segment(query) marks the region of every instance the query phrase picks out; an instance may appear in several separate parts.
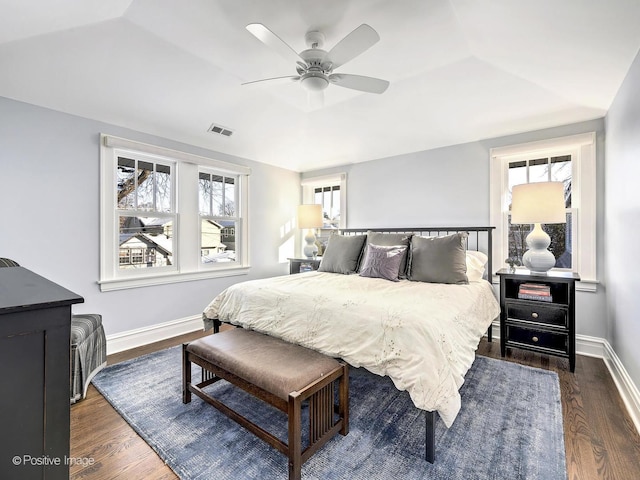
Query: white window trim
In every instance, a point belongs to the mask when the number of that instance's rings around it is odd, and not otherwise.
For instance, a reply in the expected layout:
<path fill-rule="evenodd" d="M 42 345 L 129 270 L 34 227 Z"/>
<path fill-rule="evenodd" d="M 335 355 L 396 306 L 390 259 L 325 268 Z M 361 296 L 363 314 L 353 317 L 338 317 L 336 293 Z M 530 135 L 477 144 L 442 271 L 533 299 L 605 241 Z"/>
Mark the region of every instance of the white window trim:
<path fill-rule="evenodd" d="M 332 185 L 340 185 L 340 217 L 339 228 L 346 228 L 347 222 L 347 174 L 343 172 L 342 173 L 306 178 L 301 181 L 302 191 L 302 204 L 315 203 L 314 192 L 314 188 L 321 187 Z"/>
<path fill-rule="evenodd" d="M 596 291 L 597 280 L 596 269 L 596 136 L 595 132 L 490 149 L 490 216 L 491 224 L 496 226 L 493 243 L 494 266 L 499 266 L 506 257 L 507 245 L 506 233 L 508 217 L 508 207 L 505 193 L 508 188 L 508 163 L 522 157 L 546 156 L 558 151 L 572 150 L 573 179 L 572 184 L 572 210 L 578 239 L 574 256 L 574 271 L 580 275 L 581 279 L 576 288 L 583 291 Z M 493 281 L 497 283 L 495 276 Z"/>
<path fill-rule="evenodd" d="M 248 177 L 251 172 L 250 168 L 188 153 L 108 135 L 100 134 L 100 278 L 98 282 L 102 291 L 117 290 L 247 274 L 249 270 L 248 219 Z M 176 236 L 176 248 L 178 264 L 171 268 L 160 267 L 148 270 L 143 269 L 132 272 L 119 272 L 116 243 L 117 219 L 115 204 L 115 188 L 117 152 L 129 151 L 135 154 L 150 154 L 176 164 L 178 181 L 174 183 L 177 204 L 175 229 L 186 228 L 193 230 L 193 234 L 186 237 Z M 191 188 L 180 188 L 180 170 L 185 169 L 197 171 L 199 166 L 210 167 L 222 173 L 238 175 L 240 192 L 239 207 L 241 218 L 240 259 L 231 266 L 219 265 L 204 265 L 193 256 L 193 251 L 198 252 L 200 244 L 197 183 Z"/>

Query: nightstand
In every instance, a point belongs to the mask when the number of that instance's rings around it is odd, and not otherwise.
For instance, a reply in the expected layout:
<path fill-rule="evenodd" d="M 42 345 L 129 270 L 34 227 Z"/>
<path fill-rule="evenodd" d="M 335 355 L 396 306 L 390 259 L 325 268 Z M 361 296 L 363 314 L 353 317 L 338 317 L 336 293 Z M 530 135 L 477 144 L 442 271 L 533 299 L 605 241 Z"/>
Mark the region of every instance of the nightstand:
<path fill-rule="evenodd" d="M 315 258 L 311 259 L 305 258 L 288 258 L 289 262 L 289 273 L 294 274 L 303 272 L 308 271 L 317 270 L 321 262 L 321 258 Z"/>
<path fill-rule="evenodd" d="M 571 372 L 575 371 L 575 282 L 580 280 L 579 275 L 573 272 L 557 271 L 550 271 L 545 275 L 535 275 L 524 269 L 518 269 L 513 274 L 506 269 L 502 269 L 497 272 L 500 278 L 500 303 L 501 307 L 500 324 L 500 333 L 501 355 L 505 356 L 506 348 L 518 348 L 561 357 L 568 358 Z M 548 289 L 552 301 L 548 302 L 539 300 L 518 298 L 521 284 L 532 284 Z"/>

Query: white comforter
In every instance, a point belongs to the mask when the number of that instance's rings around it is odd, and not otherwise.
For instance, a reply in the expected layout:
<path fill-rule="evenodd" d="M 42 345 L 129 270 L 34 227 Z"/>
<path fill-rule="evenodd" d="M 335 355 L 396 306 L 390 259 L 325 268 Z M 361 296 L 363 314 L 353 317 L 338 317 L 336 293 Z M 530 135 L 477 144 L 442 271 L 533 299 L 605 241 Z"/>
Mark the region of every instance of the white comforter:
<path fill-rule="evenodd" d="M 437 410 L 447 427 L 451 426 L 460 408 L 460 396 L 458 391 L 473 360 L 480 338 L 499 313 L 499 307 L 490 284 L 484 280 L 466 285 L 451 285 L 404 281 L 394 282 L 382 279 L 318 272 L 298 274 L 244 282 L 233 285 L 216 297 L 203 312 L 205 316 L 275 336 L 344 360 L 355 367 L 364 367 L 374 373 L 389 376 L 398 389 L 408 391 L 415 406 L 428 411 Z"/>

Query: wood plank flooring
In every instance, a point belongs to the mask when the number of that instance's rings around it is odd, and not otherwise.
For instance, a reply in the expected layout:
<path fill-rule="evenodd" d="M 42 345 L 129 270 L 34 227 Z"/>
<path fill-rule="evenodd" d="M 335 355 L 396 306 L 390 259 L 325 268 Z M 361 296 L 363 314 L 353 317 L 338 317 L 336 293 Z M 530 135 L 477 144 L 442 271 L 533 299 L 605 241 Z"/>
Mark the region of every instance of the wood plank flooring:
<path fill-rule="evenodd" d="M 562 398 L 568 480 L 631 480 L 640 479 L 640 438 L 626 411 L 613 381 L 602 360 L 577 355 L 575 374 L 568 372 L 568 361 L 530 352 L 510 350 L 506 360 L 555 371 L 559 374 Z M 70 479 L 115 479 L 126 478 L 149 479 L 176 479 L 177 477 L 156 454 L 129 426 L 94 387 L 90 386 L 86 399 L 71 407 L 71 457 L 90 460 L 93 464 L 84 466 L 79 462 L 70 468 Z M 198 338 L 202 333 L 197 332 L 110 356 L 107 361 L 112 364 Z M 483 338 L 477 352 L 481 355 L 500 359 L 499 342 L 488 343 Z"/>

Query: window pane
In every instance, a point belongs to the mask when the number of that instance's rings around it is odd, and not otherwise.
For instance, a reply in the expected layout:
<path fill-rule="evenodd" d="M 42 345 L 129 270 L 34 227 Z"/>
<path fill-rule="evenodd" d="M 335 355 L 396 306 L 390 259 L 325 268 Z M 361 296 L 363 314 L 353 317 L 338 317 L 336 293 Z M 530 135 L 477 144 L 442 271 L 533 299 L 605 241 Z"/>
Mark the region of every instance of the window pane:
<path fill-rule="evenodd" d="M 236 216 L 235 199 L 235 179 L 233 178 L 225 177 L 224 182 L 225 191 L 224 194 L 224 211 L 222 214 L 226 216 Z"/>
<path fill-rule="evenodd" d="M 201 219 L 201 263 L 206 264 L 236 261 L 236 236 L 237 224 L 233 221 L 217 221 L 209 219 Z"/>
<path fill-rule="evenodd" d="M 571 155 L 566 155 L 564 156 L 551 158 L 551 181 L 559 181 L 564 183 L 565 189 L 565 198 L 566 208 L 571 208 L 571 197 L 572 175 Z"/>
<path fill-rule="evenodd" d="M 543 229 L 548 233 L 551 238 L 551 244 L 549 249 L 554 255 L 556 259 L 556 263 L 555 267 L 562 268 L 572 268 L 572 231 L 571 227 L 572 215 L 569 211 L 566 216 L 567 220 L 565 224 L 552 224 L 544 225 Z"/>
<path fill-rule="evenodd" d="M 117 167 L 117 207 L 120 209 L 135 209 L 135 189 L 136 185 L 135 170 L 135 160 L 119 157 Z"/>
<path fill-rule="evenodd" d="M 156 164 L 155 178 L 156 188 L 156 211 L 165 212 L 171 212 L 171 167 L 167 165 Z"/>
<path fill-rule="evenodd" d="M 549 166 L 548 159 L 536 159 L 529 161 L 529 183 L 540 182 L 545 182 L 549 181 Z"/>
<path fill-rule="evenodd" d="M 509 211 L 511 208 L 511 199 L 513 187 L 516 185 L 527 183 L 527 171 L 526 162 L 514 162 L 509 165 L 508 174 L 508 185 L 509 187 L 507 203 L 509 207 Z"/>
<path fill-rule="evenodd" d="M 211 188 L 210 175 L 206 173 L 200 172 L 199 175 L 199 213 L 203 215 L 211 215 Z"/>
<path fill-rule="evenodd" d="M 148 217 L 139 217 L 119 216 L 119 269 L 126 269 L 160 267 L 173 264 L 173 219 L 163 219 Z"/>
<path fill-rule="evenodd" d="M 332 196 L 332 207 L 331 220 L 330 222 L 332 226 L 337 227 L 339 226 L 340 214 L 340 186 L 335 186 L 337 187 L 333 187 Z"/>
<path fill-rule="evenodd" d="M 224 194 L 223 183 L 224 177 L 216 175 L 212 175 L 211 179 L 212 199 L 212 213 L 215 215 L 223 215 L 224 209 Z"/>
<path fill-rule="evenodd" d="M 153 171 L 154 165 L 149 162 L 138 161 L 138 168 L 137 172 L 138 178 L 138 186 L 136 191 L 137 195 L 137 210 L 155 210 L 154 197 L 154 180 Z"/>

